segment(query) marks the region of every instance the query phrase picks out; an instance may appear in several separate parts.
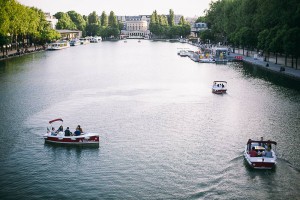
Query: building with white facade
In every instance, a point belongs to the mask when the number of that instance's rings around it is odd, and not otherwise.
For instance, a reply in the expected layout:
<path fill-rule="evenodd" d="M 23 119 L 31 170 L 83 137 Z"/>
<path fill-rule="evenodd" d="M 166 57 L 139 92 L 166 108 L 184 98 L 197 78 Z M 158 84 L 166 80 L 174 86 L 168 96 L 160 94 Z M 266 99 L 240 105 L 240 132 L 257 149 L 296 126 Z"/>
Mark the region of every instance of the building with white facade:
<path fill-rule="evenodd" d="M 207 30 L 208 29 L 207 24 L 208 23 L 199 22 L 198 23 L 194 23 L 191 27 L 191 35 L 195 37 L 197 37 L 201 31 Z"/>
<path fill-rule="evenodd" d="M 151 16 L 149 15 L 141 15 L 137 16 L 119 16 L 116 18 L 124 24 L 123 30 L 121 30 L 121 36 L 127 38 L 149 38 L 150 33 L 149 29 L 149 25 Z"/>
<path fill-rule="evenodd" d="M 44 13 L 46 17 L 46 19 L 50 24 L 52 29 L 55 29 L 57 22 L 58 24 L 58 19 L 57 19 L 53 16 L 49 14 L 51 13 Z"/>

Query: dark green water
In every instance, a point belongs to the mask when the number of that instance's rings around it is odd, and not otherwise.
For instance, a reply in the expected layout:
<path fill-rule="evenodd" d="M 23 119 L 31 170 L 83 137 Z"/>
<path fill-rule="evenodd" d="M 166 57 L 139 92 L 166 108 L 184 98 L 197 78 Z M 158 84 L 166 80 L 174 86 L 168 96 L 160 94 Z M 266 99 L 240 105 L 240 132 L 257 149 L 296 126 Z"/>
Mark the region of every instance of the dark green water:
<path fill-rule="evenodd" d="M 300 94 L 298 86 L 286 79 L 277 82 L 255 68 L 243 67 L 239 64 L 220 65 L 195 63 L 189 59 L 177 56 L 178 48 L 193 48 L 185 44 L 130 40 L 126 42 L 105 42 L 75 47 L 59 51 L 43 52 L 0 62 L 0 151 L 0 199 L 7 199 L 296 199 L 300 197 L 300 134 Z M 76 148 L 45 145 L 42 136 L 45 132 L 48 121 L 58 117 L 64 118 L 64 125 L 74 129 L 79 123 L 87 132 L 98 132 L 101 138 L 99 149 Z M 248 169 L 242 157 L 244 146 L 249 138 L 258 139 L 262 136 L 278 142 L 277 148 L 279 157 L 276 169 L 269 171 Z M 225 95 L 215 95 L 211 93 L 211 85 L 214 80 L 227 80 L 229 92 Z"/>

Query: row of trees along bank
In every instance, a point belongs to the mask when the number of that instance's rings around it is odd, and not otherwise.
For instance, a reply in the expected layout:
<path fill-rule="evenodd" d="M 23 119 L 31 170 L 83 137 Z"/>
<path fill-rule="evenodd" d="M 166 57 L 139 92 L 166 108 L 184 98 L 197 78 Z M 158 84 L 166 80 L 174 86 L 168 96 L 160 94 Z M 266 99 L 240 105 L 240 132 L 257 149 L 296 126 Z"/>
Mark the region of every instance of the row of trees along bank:
<path fill-rule="evenodd" d="M 56 26 L 57 29 L 61 29 L 78 30 L 82 31 L 83 36 L 100 36 L 105 39 L 112 36 L 115 38 L 119 37 L 120 32 L 123 28 L 124 24 L 118 21 L 113 11 L 110 12 L 108 17 L 104 10 L 99 17 L 95 11 L 91 13 L 87 16 L 84 15 L 82 16 L 74 11 L 70 11 L 66 13 L 59 12 L 54 15 L 59 21 Z M 181 17 L 179 24 L 175 26 L 175 18 L 173 10 L 170 10 L 169 16 L 162 15 L 158 15 L 155 10 L 151 16 L 151 19 L 149 27 L 151 32 L 155 37 L 164 38 L 177 38 L 180 36 L 185 37 L 190 34 L 190 25 L 185 21 L 184 17 Z"/>
<path fill-rule="evenodd" d="M 0 42 L 1 50 L 3 54 L 9 50 L 15 49 L 19 49 L 20 47 L 25 48 L 33 44 L 35 45 L 42 45 L 50 41 L 60 38 L 60 34 L 56 31 L 52 29 L 50 25 L 46 20 L 44 12 L 41 10 L 36 8 L 24 6 L 20 4 L 15 0 L 0 0 Z"/>
<path fill-rule="evenodd" d="M 0 44 L 3 54 L 9 50 L 15 49 L 26 48 L 32 45 L 43 45 L 60 38 L 60 34 L 52 28 L 50 24 L 46 19 L 44 12 L 38 8 L 24 6 L 16 0 L 0 0 Z M 81 30 L 83 37 L 88 36 L 100 36 L 104 39 L 112 37 L 118 38 L 124 25 L 119 21 L 112 10 L 108 16 L 104 11 L 99 17 L 95 11 L 86 16 L 73 11 L 65 12 L 59 12 L 54 15 L 58 20 L 56 27 L 57 30 L 67 29 L 70 30 Z M 154 37 L 163 38 L 172 38 L 185 37 L 190 34 L 190 25 L 185 21 L 184 17 L 181 17 L 179 24 L 175 25 L 175 18 L 173 10 L 170 10 L 168 17 L 164 15 L 158 15 L 155 10 L 151 16 L 150 29 Z"/>
<path fill-rule="evenodd" d="M 202 32 L 200 36 L 202 40 L 209 40 L 217 42 L 221 42 L 229 44 L 235 47 L 239 47 L 250 50 L 263 51 L 265 56 L 265 60 L 268 60 L 270 53 L 274 53 L 276 57 L 276 64 L 277 62 L 277 55 L 285 54 L 285 64 L 288 56 L 292 56 L 292 66 L 297 68 L 300 51 L 300 0 L 290 0 L 286 1 L 280 0 L 267 0 L 263 1 L 257 0 L 219 0 L 210 3 L 210 6 L 205 16 L 200 19 L 208 24 L 209 30 Z"/>
<path fill-rule="evenodd" d="M 74 11 L 69 11 L 65 13 L 63 12 L 59 12 L 54 15 L 58 20 L 56 27 L 57 30 L 63 29 L 74 30 L 78 30 L 82 31 L 82 33 L 83 37 L 88 36 L 100 36 L 105 39 L 106 38 L 113 36 L 115 38 L 119 37 L 120 31 L 124 25 L 120 22 L 118 22 L 117 18 L 113 11 L 110 12 L 109 16 L 103 11 L 100 17 L 98 15 L 95 11 L 91 13 L 87 16 L 83 15 L 83 16 L 78 13 Z"/>
<path fill-rule="evenodd" d="M 184 17 L 182 15 L 181 17 L 178 25 L 175 25 L 175 17 L 174 12 L 171 8 L 169 11 L 169 15 L 168 16 L 162 15 L 158 15 L 156 10 L 152 13 L 149 28 L 151 32 L 155 37 L 162 38 L 169 38 L 169 39 L 181 37 L 186 37 L 190 35 L 191 27 L 189 23 L 185 21 Z"/>

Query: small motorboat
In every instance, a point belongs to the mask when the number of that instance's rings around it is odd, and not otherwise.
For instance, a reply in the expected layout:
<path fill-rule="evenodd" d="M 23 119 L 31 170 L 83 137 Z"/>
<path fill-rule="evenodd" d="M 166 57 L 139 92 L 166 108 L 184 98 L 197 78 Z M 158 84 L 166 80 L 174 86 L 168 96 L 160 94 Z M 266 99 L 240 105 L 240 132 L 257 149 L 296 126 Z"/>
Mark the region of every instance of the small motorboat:
<path fill-rule="evenodd" d="M 180 50 L 177 54 L 182 57 L 186 57 L 190 55 L 189 54 L 187 50 Z"/>
<path fill-rule="evenodd" d="M 276 155 L 276 147 L 277 143 L 274 141 L 269 141 L 271 140 L 264 141 L 263 138 L 260 140 L 253 140 L 249 139 L 245 147 L 244 153 L 244 157 L 249 166 L 255 169 L 273 169 L 276 165 L 277 156 Z"/>
<path fill-rule="evenodd" d="M 99 146 L 99 134 L 95 133 L 81 133 L 77 135 L 73 134 L 67 135 L 64 134 L 66 133 L 62 130 L 57 130 L 56 132 L 52 126 L 53 122 L 62 122 L 64 121 L 60 118 L 49 121 L 50 127 L 47 127 L 47 132 L 44 136 L 45 143 L 55 144 L 66 145 L 70 145 L 89 146 Z"/>
<path fill-rule="evenodd" d="M 213 84 L 212 88 L 212 92 L 216 94 L 222 94 L 227 92 L 227 82 L 225 81 L 214 81 Z"/>
<path fill-rule="evenodd" d="M 75 38 L 70 41 L 70 46 L 77 46 L 81 44 L 80 40 L 77 38 Z"/>

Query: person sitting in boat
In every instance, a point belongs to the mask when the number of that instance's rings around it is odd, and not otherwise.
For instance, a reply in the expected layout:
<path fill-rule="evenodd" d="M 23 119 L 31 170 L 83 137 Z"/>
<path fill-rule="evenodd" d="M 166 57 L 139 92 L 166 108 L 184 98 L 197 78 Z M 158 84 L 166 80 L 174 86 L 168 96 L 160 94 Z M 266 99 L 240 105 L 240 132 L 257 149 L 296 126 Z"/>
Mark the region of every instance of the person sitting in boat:
<path fill-rule="evenodd" d="M 57 135 L 55 131 L 55 128 L 53 127 L 52 126 L 51 135 L 55 135 L 53 136 Z"/>
<path fill-rule="evenodd" d="M 79 124 L 76 129 L 77 129 L 81 132 L 79 133 L 83 133 L 83 131 L 81 127 L 80 126 Z"/>
<path fill-rule="evenodd" d="M 69 127 L 67 127 L 67 129 L 65 131 L 65 136 L 70 136 L 71 134 L 70 129 L 69 131 Z"/>
<path fill-rule="evenodd" d="M 63 132 L 63 126 L 62 125 L 58 128 L 57 132 Z"/>
<path fill-rule="evenodd" d="M 272 153 L 268 147 L 265 153 L 265 157 L 267 157 L 272 158 Z"/>
<path fill-rule="evenodd" d="M 266 143 L 265 147 L 266 149 L 270 149 L 271 151 L 272 148 L 271 143 L 267 142 L 269 143 Z"/>
<path fill-rule="evenodd" d="M 75 136 L 79 136 L 81 133 L 79 129 L 77 128 L 75 132 L 74 133 Z"/>
<path fill-rule="evenodd" d="M 252 149 L 249 153 L 251 158 L 252 157 L 257 157 L 257 152 L 255 151 L 255 147 L 252 147 Z"/>

